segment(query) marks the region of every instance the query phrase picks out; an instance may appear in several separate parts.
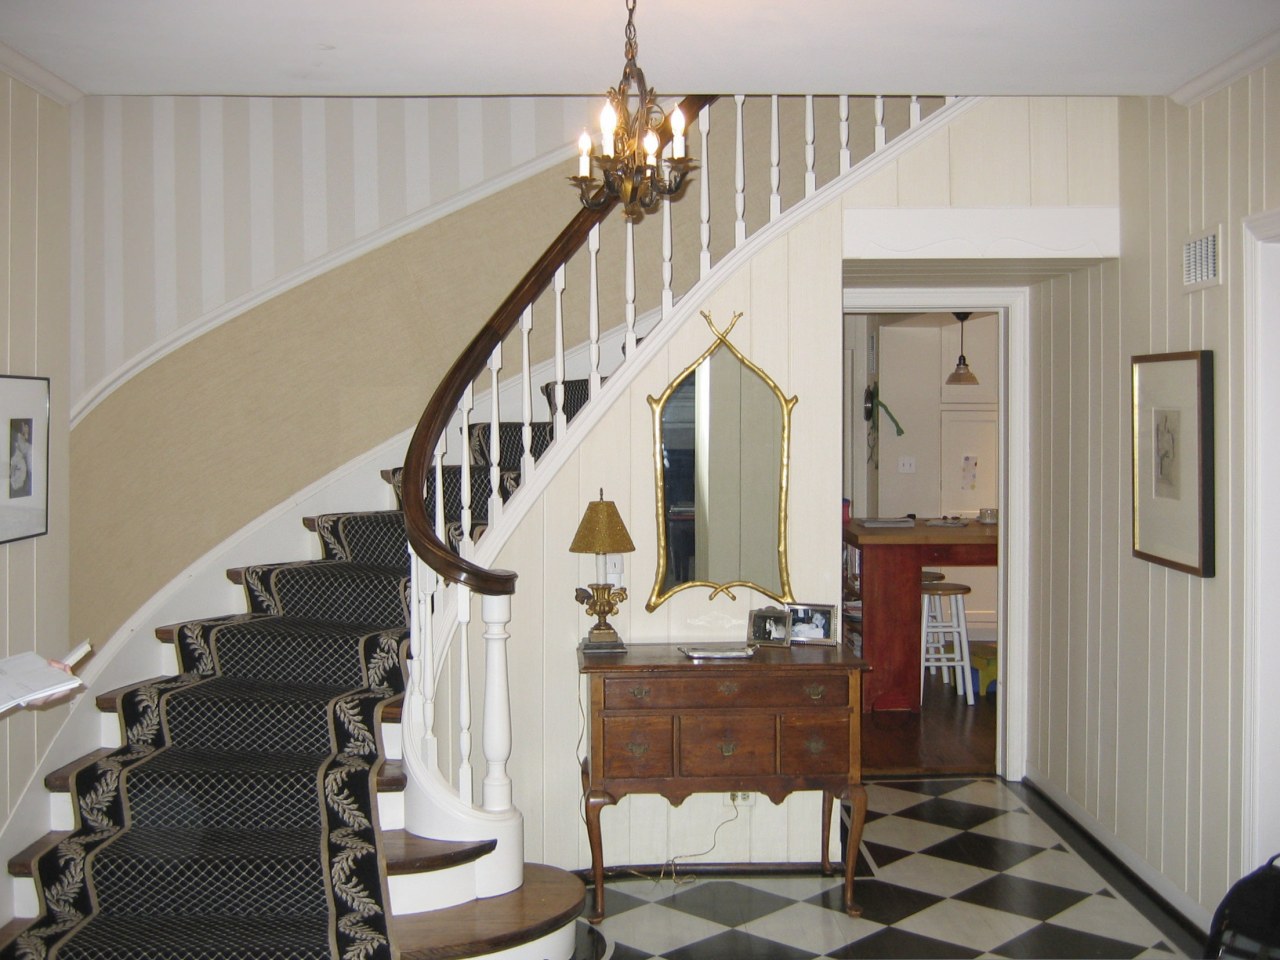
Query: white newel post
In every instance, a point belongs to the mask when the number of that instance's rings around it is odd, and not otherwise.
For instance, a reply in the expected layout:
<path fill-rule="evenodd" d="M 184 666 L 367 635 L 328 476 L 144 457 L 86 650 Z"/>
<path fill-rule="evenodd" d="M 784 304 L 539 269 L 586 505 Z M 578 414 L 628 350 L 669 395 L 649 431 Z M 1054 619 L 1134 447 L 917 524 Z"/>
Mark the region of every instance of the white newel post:
<path fill-rule="evenodd" d="M 485 660 L 485 687 L 483 733 L 483 743 L 487 771 L 483 782 L 482 805 L 485 810 L 495 812 L 508 811 L 512 806 L 512 784 L 506 768 L 512 749 L 510 686 L 507 658 L 508 626 L 511 618 L 511 597 L 506 595 L 482 597 L 482 618 L 484 622 Z"/>

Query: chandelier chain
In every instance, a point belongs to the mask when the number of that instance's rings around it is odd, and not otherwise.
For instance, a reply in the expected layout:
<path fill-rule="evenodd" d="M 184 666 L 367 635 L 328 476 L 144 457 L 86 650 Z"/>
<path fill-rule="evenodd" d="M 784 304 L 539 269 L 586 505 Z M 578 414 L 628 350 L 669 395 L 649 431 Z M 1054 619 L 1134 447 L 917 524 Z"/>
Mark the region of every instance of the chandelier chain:
<path fill-rule="evenodd" d="M 628 13 L 628 18 L 624 32 L 625 40 L 624 54 L 627 60 L 635 60 L 638 54 L 638 45 L 636 31 L 633 18 L 637 0 L 627 0 L 626 5 Z"/>

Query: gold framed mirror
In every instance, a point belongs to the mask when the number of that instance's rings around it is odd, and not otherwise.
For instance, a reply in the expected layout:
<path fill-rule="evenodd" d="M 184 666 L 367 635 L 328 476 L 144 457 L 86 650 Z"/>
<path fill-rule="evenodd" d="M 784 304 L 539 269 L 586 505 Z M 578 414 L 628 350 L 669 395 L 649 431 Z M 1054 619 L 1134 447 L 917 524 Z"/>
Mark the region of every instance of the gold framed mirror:
<path fill-rule="evenodd" d="M 675 594 L 694 587 L 735 598 L 734 588 L 751 588 L 781 603 L 793 602 L 787 559 L 787 503 L 791 412 L 798 398 L 786 396 L 768 374 L 742 354 L 727 338 L 742 314 L 736 312 L 723 332 L 705 311 L 701 314 L 714 336 L 714 342 L 667 386 L 660 397 L 647 397 L 653 416 L 658 568 L 646 609 L 651 612 Z"/>

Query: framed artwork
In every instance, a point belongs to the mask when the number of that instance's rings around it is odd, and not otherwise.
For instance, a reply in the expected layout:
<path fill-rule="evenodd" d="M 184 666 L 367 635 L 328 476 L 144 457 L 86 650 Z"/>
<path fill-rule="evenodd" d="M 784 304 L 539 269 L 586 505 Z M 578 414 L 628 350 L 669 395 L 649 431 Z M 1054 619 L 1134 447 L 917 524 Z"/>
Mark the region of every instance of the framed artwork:
<path fill-rule="evenodd" d="M 750 611 L 748 625 L 748 643 L 757 646 L 776 646 L 785 647 L 790 645 L 791 621 L 791 611 L 771 606 Z"/>
<path fill-rule="evenodd" d="M 1213 351 L 1205 350 L 1132 357 L 1133 556 L 1201 577 L 1214 577 Z"/>
<path fill-rule="evenodd" d="M 46 534 L 48 529 L 48 455 L 50 382 L 48 378 L 0 375 L 0 427 L 7 439 L 5 492 L 0 498 L 0 544 Z"/>
<path fill-rule="evenodd" d="M 793 643 L 808 643 L 834 645 L 838 642 L 838 624 L 834 605 L 814 604 L 797 604 L 788 604 L 788 609 L 791 615 L 790 626 L 790 638 Z"/>

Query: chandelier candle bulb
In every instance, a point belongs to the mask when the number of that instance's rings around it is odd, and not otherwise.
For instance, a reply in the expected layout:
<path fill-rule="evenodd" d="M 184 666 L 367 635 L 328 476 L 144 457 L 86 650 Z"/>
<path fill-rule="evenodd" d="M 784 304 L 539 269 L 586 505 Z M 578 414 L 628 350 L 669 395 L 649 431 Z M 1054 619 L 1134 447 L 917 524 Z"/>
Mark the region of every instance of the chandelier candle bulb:
<path fill-rule="evenodd" d="M 579 177 L 590 177 L 590 160 L 592 144 L 590 136 L 584 129 L 578 141 L 580 151 L 578 173 Z"/>
<path fill-rule="evenodd" d="M 613 153 L 614 138 L 616 133 L 617 121 L 617 116 L 616 112 L 611 104 L 606 103 L 601 112 L 600 117 L 601 139 L 601 152 L 604 157 L 611 157 Z"/>
<path fill-rule="evenodd" d="M 646 155 L 646 164 L 649 166 L 656 166 L 657 162 L 657 154 L 659 147 L 659 139 L 655 131 L 651 130 L 643 137 L 643 145 Z"/>
<path fill-rule="evenodd" d="M 672 155 L 674 159 L 683 159 L 685 151 L 685 120 L 681 111 L 678 107 L 673 109 L 670 115 L 670 122 L 672 133 Z"/>

